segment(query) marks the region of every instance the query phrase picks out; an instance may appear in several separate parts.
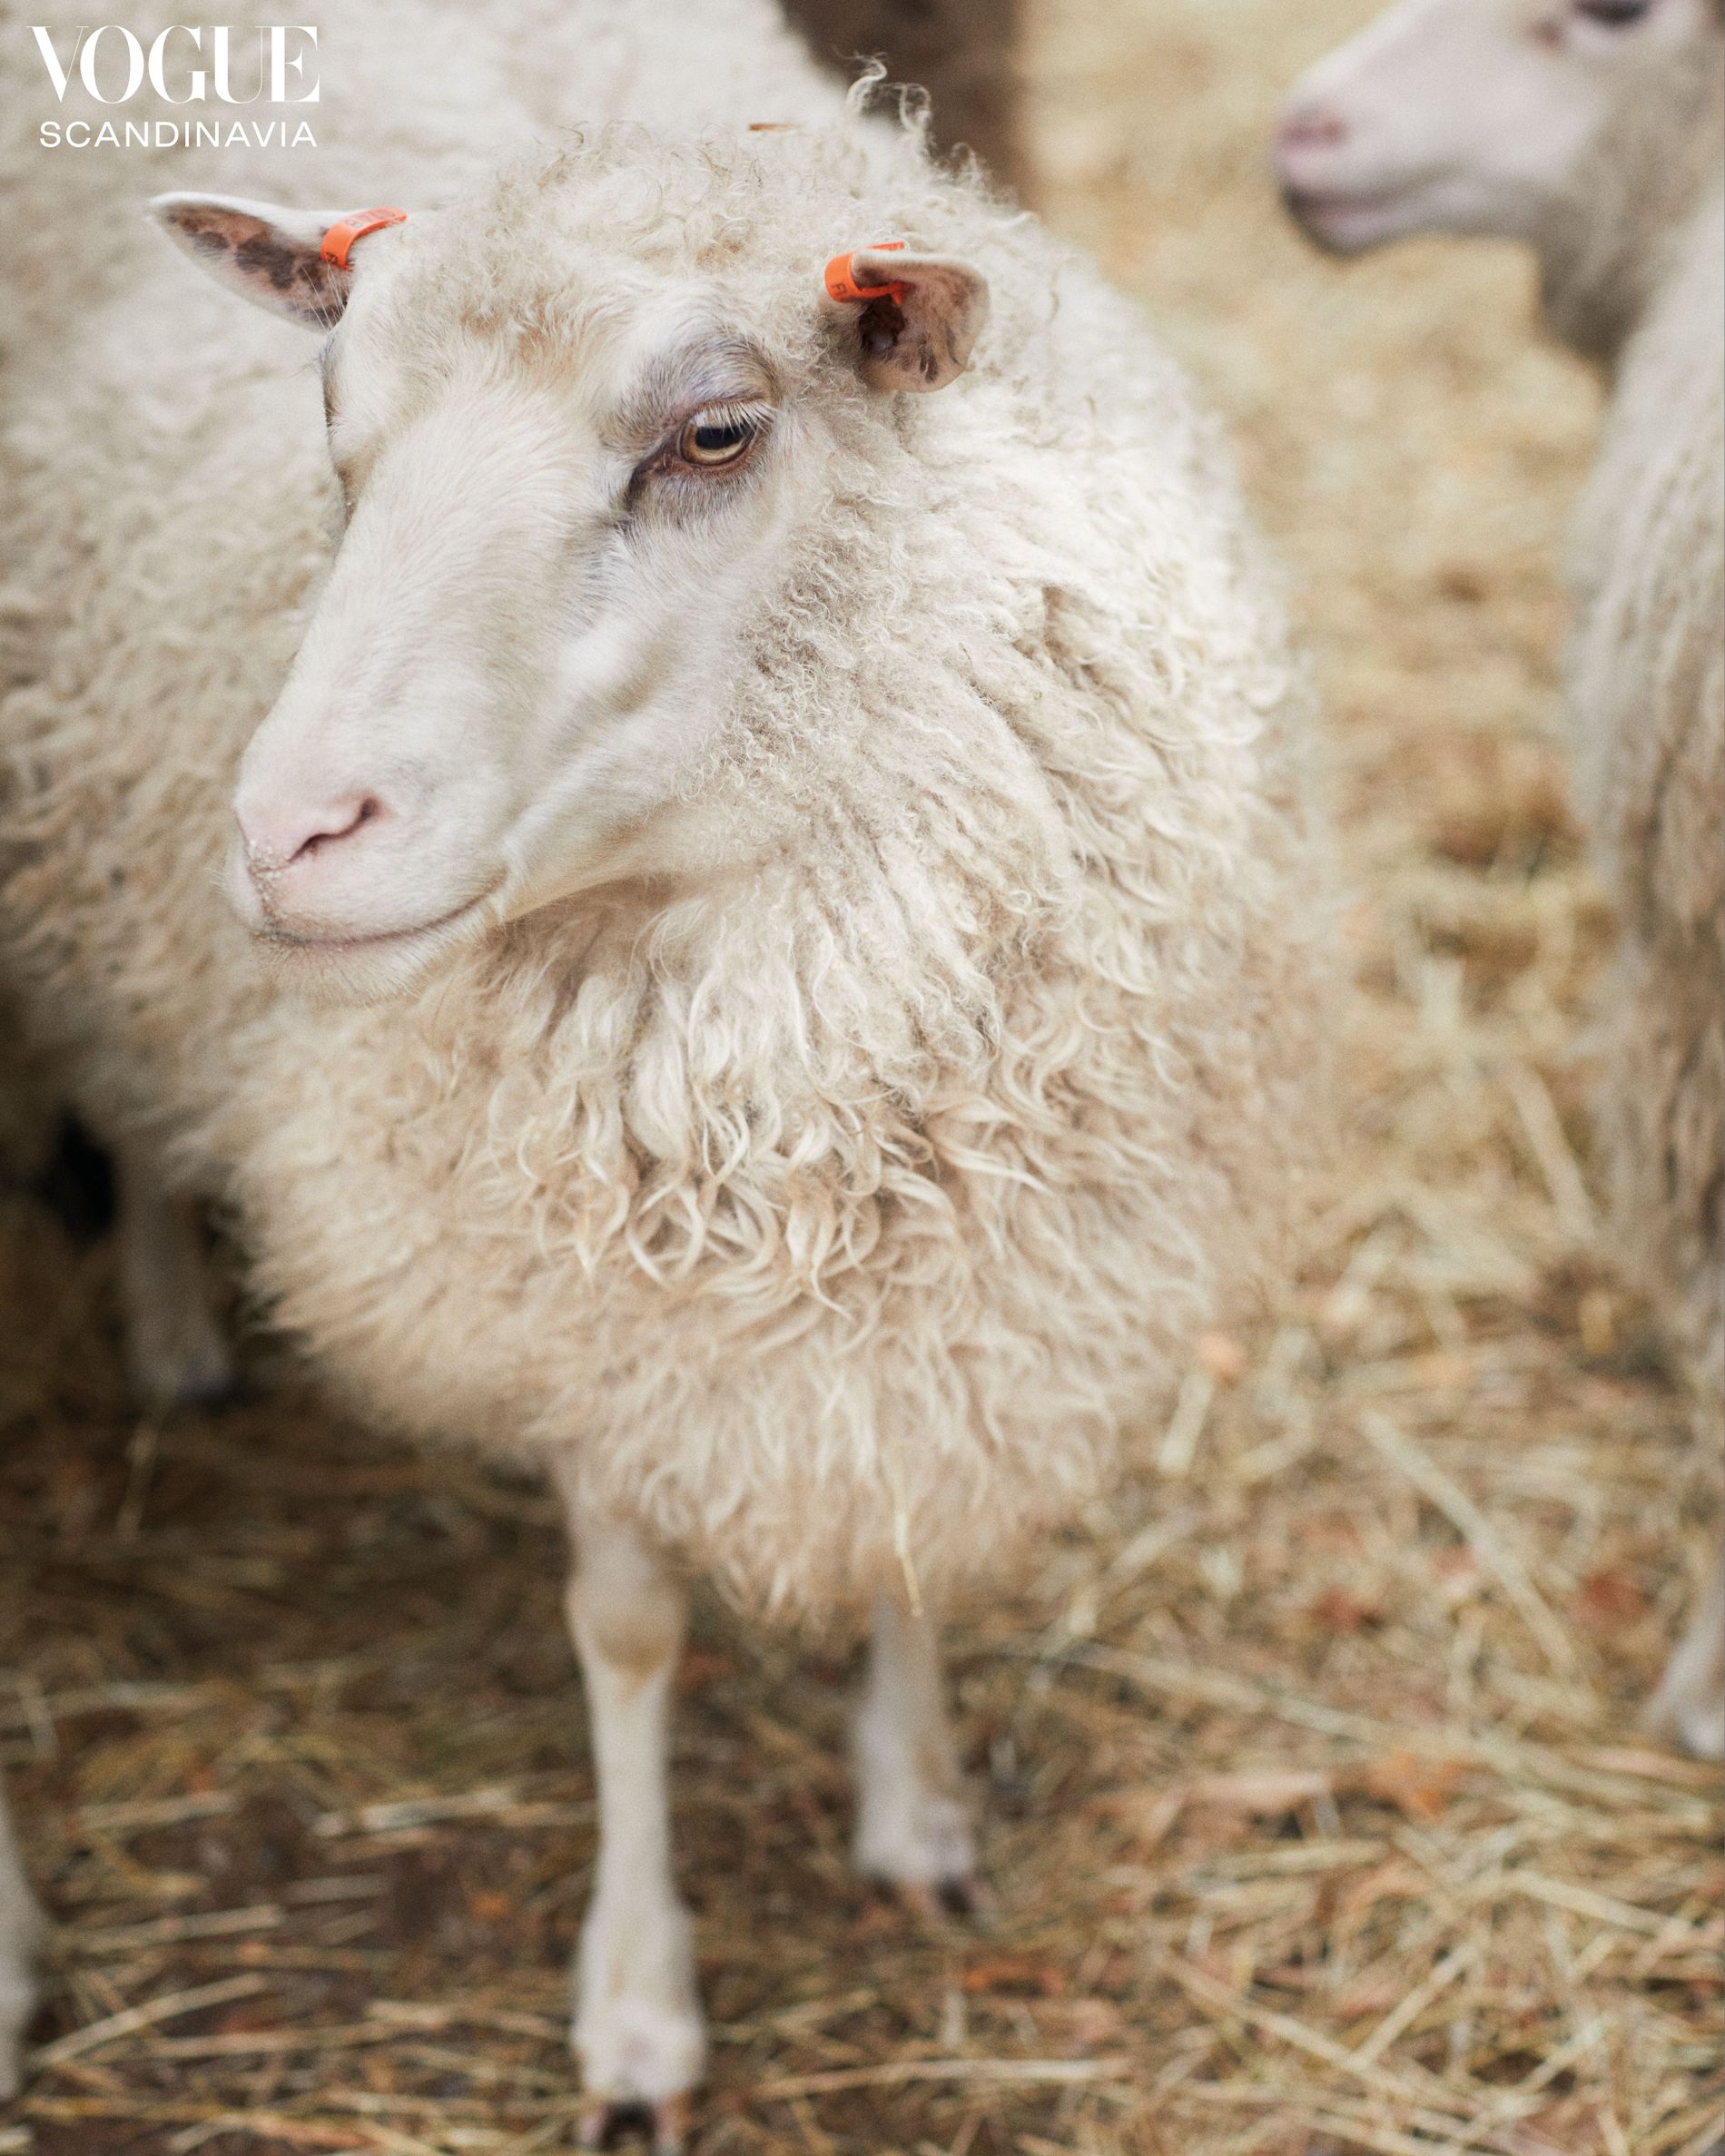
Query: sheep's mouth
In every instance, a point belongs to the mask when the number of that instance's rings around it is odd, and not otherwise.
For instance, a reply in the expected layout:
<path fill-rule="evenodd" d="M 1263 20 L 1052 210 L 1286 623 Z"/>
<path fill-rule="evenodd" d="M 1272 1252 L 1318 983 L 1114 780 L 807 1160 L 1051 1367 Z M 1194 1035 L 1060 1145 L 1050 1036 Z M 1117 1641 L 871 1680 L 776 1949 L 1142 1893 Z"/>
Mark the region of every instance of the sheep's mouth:
<path fill-rule="evenodd" d="M 311 935 L 267 925 L 253 931 L 253 939 L 273 970 L 326 999 L 364 1003 L 386 999 L 421 979 L 431 964 L 479 930 L 502 882 L 501 877 L 445 914 L 409 927 L 370 934 Z"/>
<path fill-rule="evenodd" d="M 1281 192 L 1286 210 L 1313 241 L 1328 252 L 1346 255 L 1365 251 L 1402 229 L 1405 209 L 1421 189 L 1422 182 L 1412 181 L 1374 190 L 1326 189 L 1297 185 L 1285 180 Z"/>

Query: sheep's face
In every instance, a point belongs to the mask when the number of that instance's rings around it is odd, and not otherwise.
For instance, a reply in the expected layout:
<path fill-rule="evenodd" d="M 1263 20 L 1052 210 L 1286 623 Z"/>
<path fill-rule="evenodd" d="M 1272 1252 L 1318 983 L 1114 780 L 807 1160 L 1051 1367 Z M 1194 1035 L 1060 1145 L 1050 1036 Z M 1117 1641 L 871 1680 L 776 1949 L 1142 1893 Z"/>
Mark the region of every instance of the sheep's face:
<path fill-rule="evenodd" d="M 1535 239 L 1553 206 L 1573 190 L 1590 147 L 1651 75 L 1687 51 L 1717 53 L 1720 41 L 1720 0 L 1398 0 L 1366 30 L 1309 70 L 1289 98 L 1277 143 L 1277 172 L 1290 209 L 1313 238 L 1330 251 L 1349 255 L 1420 231 Z"/>
<path fill-rule="evenodd" d="M 284 690 L 250 743 L 241 768 L 228 888 L 238 913 L 291 980 L 325 996 L 367 1000 L 401 991 L 456 945 L 541 905 L 626 881 L 675 888 L 743 871 L 781 834 L 737 786 L 714 784 L 739 693 L 809 517 L 819 513 L 836 408 L 867 406 L 870 389 L 934 388 L 961 370 L 986 303 L 982 282 L 960 263 L 907 252 L 857 258 L 864 285 L 884 282 L 872 261 L 910 281 L 895 303 L 843 307 L 822 295 L 820 261 L 797 265 L 795 306 L 754 307 L 718 280 L 674 269 L 675 247 L 570 245 L 564 218 L 554 276 L 538 290 L 488 290 L 456 212 L 419 217 L 357 242 L 351 272 L 321 262 L 317 244 L 329 220 L 209 198 L 175 197 L 160 206 L 172 233 L 251 296 L 329 330 L 321 361 L 330 454 L 345 511 L 338 553 Z"/>

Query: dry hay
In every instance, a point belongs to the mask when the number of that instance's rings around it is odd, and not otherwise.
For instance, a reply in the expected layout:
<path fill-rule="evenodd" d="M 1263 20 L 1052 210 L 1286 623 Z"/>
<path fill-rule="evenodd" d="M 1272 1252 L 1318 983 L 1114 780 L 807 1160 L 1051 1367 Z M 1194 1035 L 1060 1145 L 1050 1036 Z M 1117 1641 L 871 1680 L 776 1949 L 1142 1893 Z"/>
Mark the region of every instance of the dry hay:
<path fill-rule="evenodd" d="M 1718 1496 L 1644 1317 L 1599 1253 L 1572 1041 L 1606 928 L 1565 815 L 1552 663 L 1562 621 L 1551 566 L 1594 420 L 1591 388 L 1529 338 L 1526 269 L 1507 258 L 1432 246 L 1341 272 L 1311 260 L 1278 223 L 1260 162 L 1276 87 L 1369 0 L 1038 0 L 1029 29 L 1030 136 L 1046 207 L 1144 300 L 1240 427 L 1253 490 L 1290 556 L 1334 726 L 1339 814 L 1356 885 L 1350 1145 L 1298 1288 L 1258 1331 L 1212 1339 L 1118 1506 L 1051 1556 L 1033 1591 L 958 1637 L 954 1669 L 1000 1907 L 988 1930 L 922 1931 L 850 1881 L 842 1726 L 849 1669 L 702 1614 L 688 1659 L 678 1752 L 678 1835 L 717 2039 L 703 2154 L 1210 2156 L 1700 2156 L 1719 2134 L 1720 1880 L 1717 1776 L 1639 1739 L 1633 1719 L 1698 1575 Z M 34 1865 L 64 1924 L 31 2087 L 0 2125 L 0 2151 L 444 2151 L 500 2156 L 568 2145 L 563 1972 L 593 1853 L 591 1777 L 559 1613 L 556 1523 L 537 1492 L 378 1445 L 277 1381 L 226 1413 L 139 1425 L 116 1378 L 108 1255 L 16 1196 L 0 1218 L 0 1306 L 13 1309 L 0 1380 L 0 1733 Z"/>

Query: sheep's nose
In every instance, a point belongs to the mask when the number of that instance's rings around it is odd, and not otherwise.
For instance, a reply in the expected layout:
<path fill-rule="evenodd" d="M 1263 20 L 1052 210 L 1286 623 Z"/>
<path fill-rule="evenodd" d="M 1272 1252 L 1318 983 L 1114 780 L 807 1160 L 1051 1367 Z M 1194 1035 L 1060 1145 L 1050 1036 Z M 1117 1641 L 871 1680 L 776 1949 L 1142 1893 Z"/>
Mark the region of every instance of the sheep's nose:
<path fill-rule="evenodd" d="M 1283 154 L 1338 150 L 1347 140 L 1349 130 L 1347 121 L 1331 106 L 1313 105 L 1296 108 L 1285 118 L 1279 133 L 1279 148 Z"/>
<path fill-rule="evenodd" d="M 254 881 L 276 883 L 340 847 L 350 845 L 358 833 L 384 816 L 384 805 L 374 794 L 350 793 L 315 802 L 268 803 L 237 801 L 235 813 L 250 872 Z"/>

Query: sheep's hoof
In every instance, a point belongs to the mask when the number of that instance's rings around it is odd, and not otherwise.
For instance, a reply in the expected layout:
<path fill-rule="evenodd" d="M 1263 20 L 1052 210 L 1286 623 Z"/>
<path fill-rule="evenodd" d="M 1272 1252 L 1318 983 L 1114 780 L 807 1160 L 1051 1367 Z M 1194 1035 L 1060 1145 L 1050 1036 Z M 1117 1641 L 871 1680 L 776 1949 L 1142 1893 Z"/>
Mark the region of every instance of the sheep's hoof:
<path fill-rule="evenodd" d="M 219 1332 L 199 1313 L 191 1314 L 173 1336 L 156 1329 L 145 1334 L 141 1327 L 129 1344 L 129 1374 L 133 1397 L 143 1410 L 161 1414 L 180 1407 L 212 1407 L 232 1397 L 237 1386 L 232 1355 Z"/>
<path fill-rule="evenodd" d="M 937 1924 L 949 1917 L 984 1915 L 991 1908 L 987 1890 L 978 1874 L 976 1846 L 970 1807 L 959 1792 L 932 1783 L 916 1772 L 885 1772 L 865 1754 L 859 1792 L 859 1813 L 853 1857 L 854 1870 L 894 1896 L 902 1906 L 922 1920 Z"/>
<path fill-rule="evenodd" d="M 908 1913 L 922 1924 L 937 1927 L 951 1920 L 986 1921 L 995 1912 L 992 1892 L 977 1874 L 954 1875 L 932 1883 L 902 1880 L 881 1882 Z"/>
<path fill-rule="evenodd" d="M 630 2136 L 647 2136 L 653 2156 L 684 2156 L 690 2124 L 691 2099 L 685 2093 L 650 2102 L 634 2099 L 596 2100 L 582 2112 L 577 2145 L 584 2150 L 603 2151 L 618 2148 Z"/>

